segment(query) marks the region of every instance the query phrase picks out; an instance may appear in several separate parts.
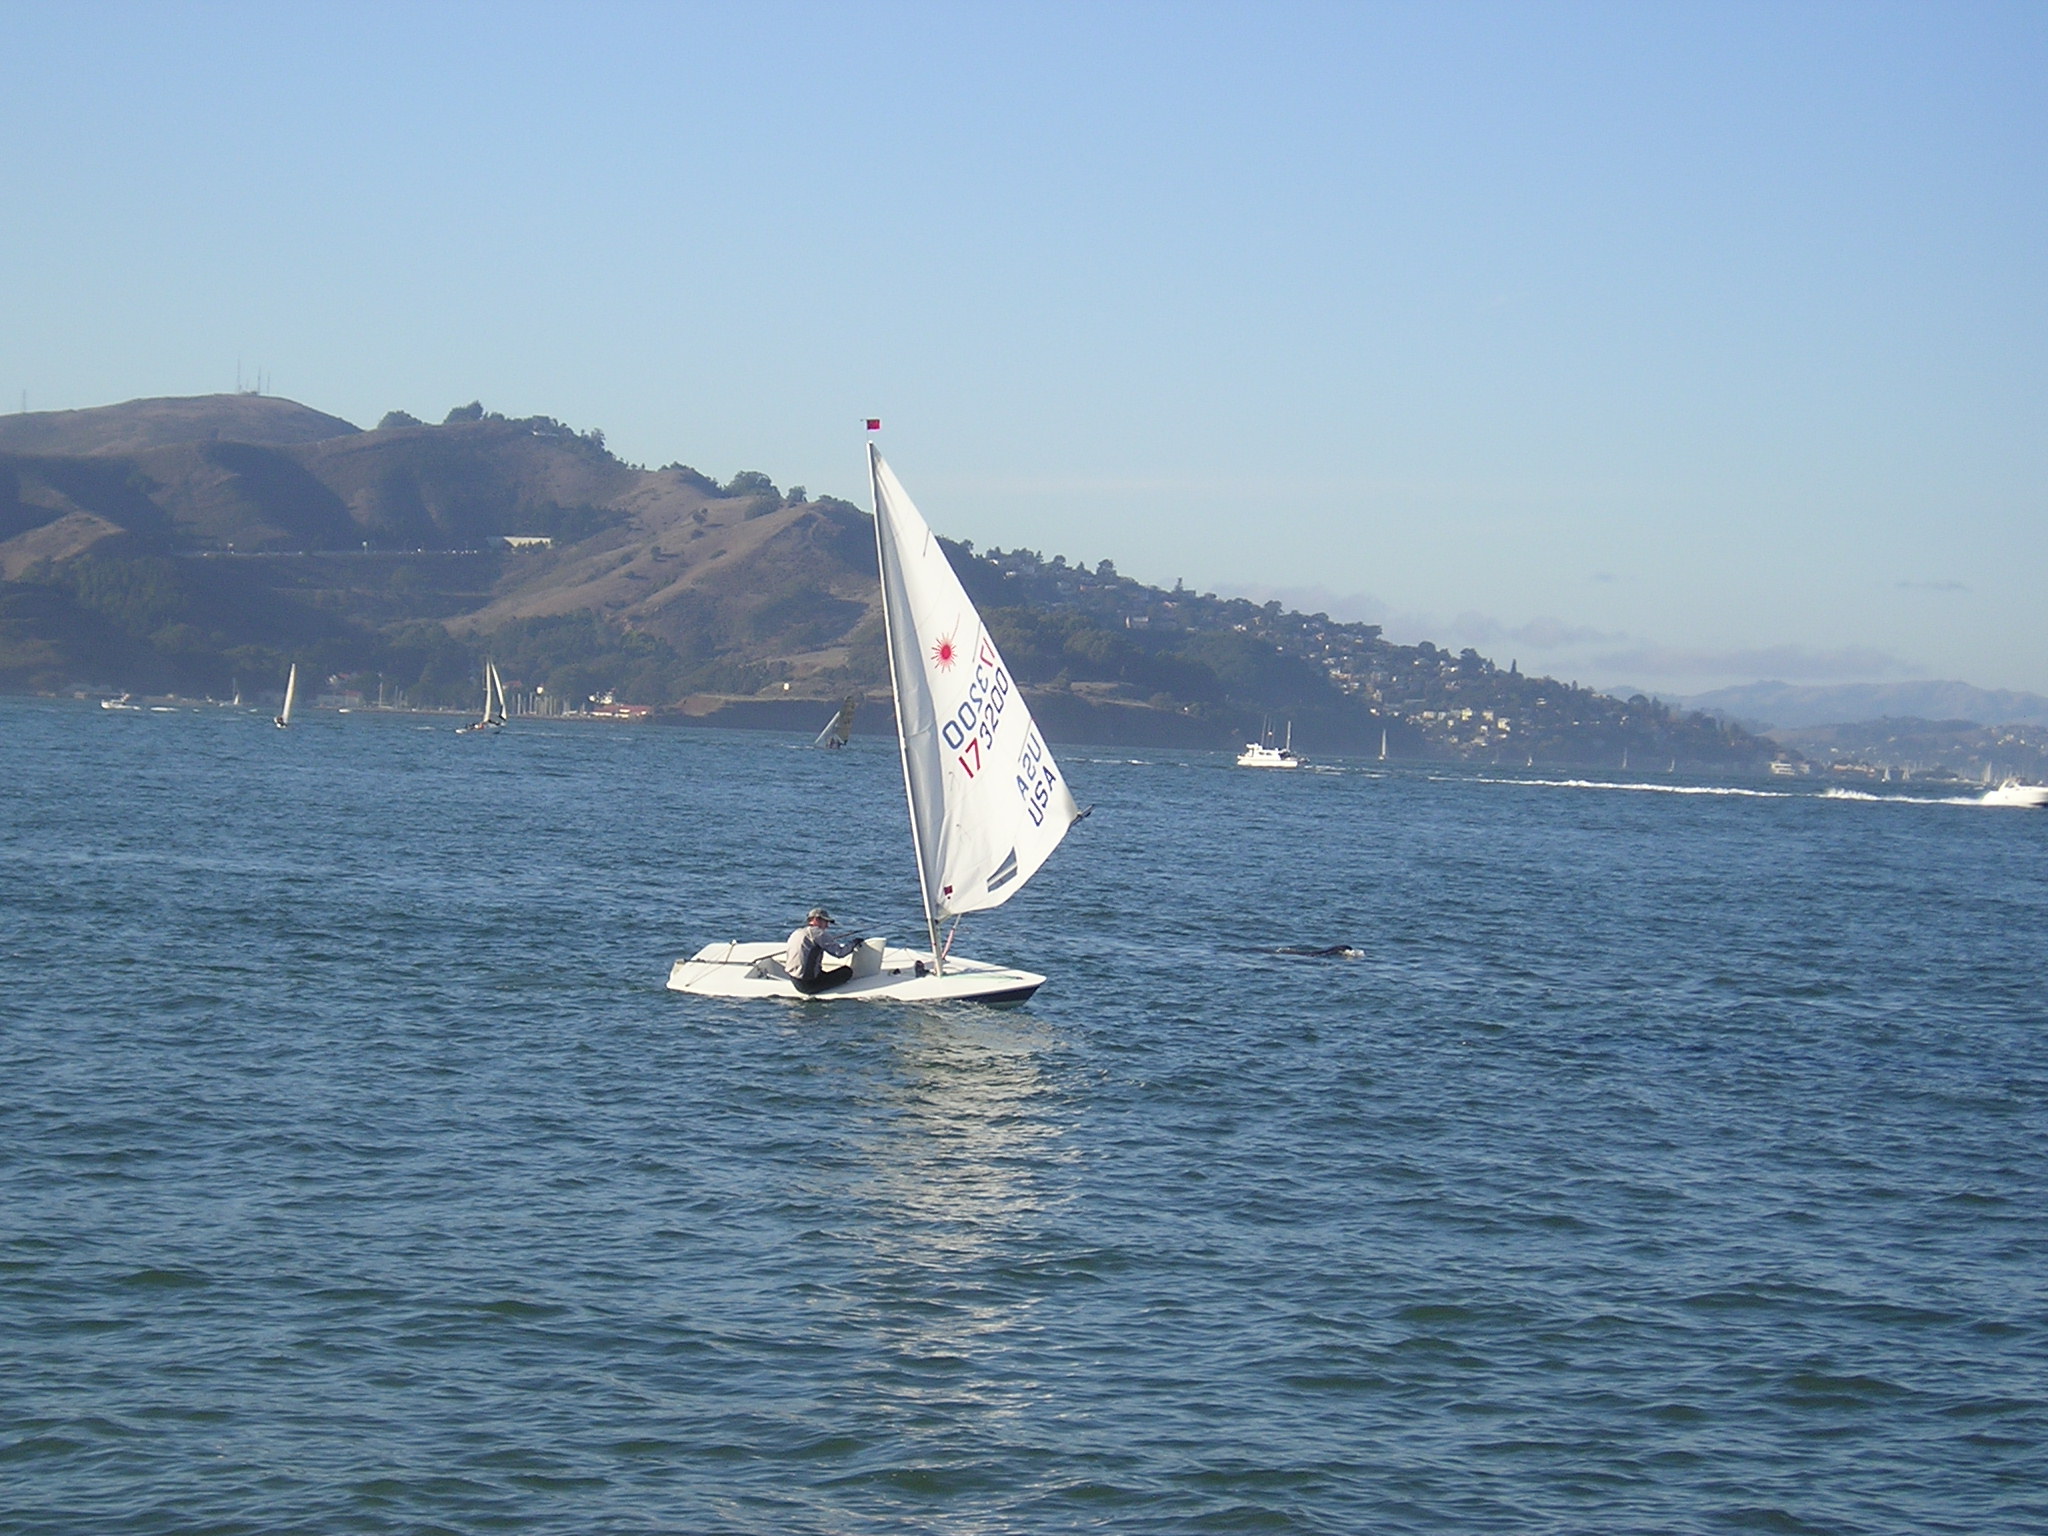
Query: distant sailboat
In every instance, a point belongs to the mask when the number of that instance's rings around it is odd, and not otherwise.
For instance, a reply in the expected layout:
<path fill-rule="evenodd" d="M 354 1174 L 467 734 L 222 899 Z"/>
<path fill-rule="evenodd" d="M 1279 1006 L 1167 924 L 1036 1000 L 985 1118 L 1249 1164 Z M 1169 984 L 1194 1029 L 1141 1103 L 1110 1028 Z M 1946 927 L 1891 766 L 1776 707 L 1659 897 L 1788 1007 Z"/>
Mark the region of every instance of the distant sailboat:
<path fill-rule="evenodd" d="M 859 695 L 849 694 L 832 719 L 813 742 L 815 748 L 836 749 L 846 747 L 850 738 L 851 726 L 858 706 Z"/>
<path fill-rule="evenodd" d="M 275 726 L 282 729 L 290 726 L 295 703 L 298 671 L 296 662 L 291 664 L 281 713 L 272 720 Z"/>
<path fill-rule="evenodd" d="M 1620 767 L 1620 771 L 1626 772 L 1629 767 L 1629 750 L 1625 747 L 1622 756 Z"/>
<path fill-rule="evenodd" d="M 493 732 L 503 728 L 507 718 L 502 680 L 494 663 L 487 660 L 484 673 L 485 691 L 483 714 L 479 720 L 457 729 L 458 733 Z"/>
<path fill-rule="evenodd" d="M 869 452 L 882 601 L 913 851 L 931 950 L 890 949 L 881 938 L 864 939 L 852 952 L 852 980 L 815 996 L 819 1000 L 1017 1002 L 1029 997 L 1046 978 L 1020 969 L 951 957 L 951 941 L 964 914 L 999 907 L 1024 886 L 1082 816 L 995 644 L 931 530 L 872 443 Z M 783 942 L 715 942 L 674 963 L 666 986 L 673 990 L 713 997 L 798 999 L 803 996 L 783 966 Z M 938 931 L 948 917 L 955 923 L 942 945 Z"/>
<path fill-rule="evenodd" d="M 1388 731 L 1383 727 L 1378 756 L 1378 760 L 1384 763 L 1388 758 Z"/>

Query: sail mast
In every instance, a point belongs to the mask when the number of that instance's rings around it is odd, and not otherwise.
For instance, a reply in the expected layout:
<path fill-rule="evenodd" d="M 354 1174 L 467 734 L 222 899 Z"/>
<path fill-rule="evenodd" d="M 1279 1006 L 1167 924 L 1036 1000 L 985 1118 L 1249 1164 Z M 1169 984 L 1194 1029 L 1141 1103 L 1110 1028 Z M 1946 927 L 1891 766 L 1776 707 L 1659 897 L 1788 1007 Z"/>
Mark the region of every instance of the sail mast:
<path fill-rule="evenodd" d="M 885 628 L 885 645 L 889 658 L 893 702 L 899 731 L 899 753 L 903 769 L 909 823 L 934 965 L 934 974 L 943 974 L 943 965 L 921 839 L 916 791 L 910 763 L 910 723 L 905 712 L 907 694 L 897 661 L 896 629 L 899 617 L 893 613 L 889 550 L 894 531 L 888 528 L 879 476 L 879 452 L 872 440 L 868 443 L 870 465 L 871 501 L 875 517 L 878 563 Z"/>

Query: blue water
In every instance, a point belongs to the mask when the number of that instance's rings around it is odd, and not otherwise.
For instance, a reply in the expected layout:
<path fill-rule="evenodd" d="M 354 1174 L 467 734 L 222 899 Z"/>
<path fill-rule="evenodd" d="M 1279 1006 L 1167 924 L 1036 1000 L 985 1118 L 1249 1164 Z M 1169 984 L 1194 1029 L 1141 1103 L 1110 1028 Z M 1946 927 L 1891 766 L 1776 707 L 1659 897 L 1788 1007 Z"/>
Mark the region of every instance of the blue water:
<path fill-rule="evenodd" d="M 1021 1010 L 716 1003 L 662 990 L 670 960 L 710 940 L 780 936 L 817 900 L 865 932 L 920 936 L 894 750 L 873 737 L 830 755 L 775 735 L 522 722 L 493 741 L 421 717 L 314 714 L 288 734 L 229 710 L 123 715 L 69 703 L 0 700 L 0 1529 L 10 1532 L 1982 1532 L 2048 1530 L 2048 813 L 1814 794 L 1680 794 L 1477 769 L 1248 773 L 1206 754 L 1063 752 L 1089 819 L 1009 908 L 968 920 L 958 948 L 1054 978 Z M 1341 941 L 1363 957 L 1317 961 L 1272 951 Z"/>

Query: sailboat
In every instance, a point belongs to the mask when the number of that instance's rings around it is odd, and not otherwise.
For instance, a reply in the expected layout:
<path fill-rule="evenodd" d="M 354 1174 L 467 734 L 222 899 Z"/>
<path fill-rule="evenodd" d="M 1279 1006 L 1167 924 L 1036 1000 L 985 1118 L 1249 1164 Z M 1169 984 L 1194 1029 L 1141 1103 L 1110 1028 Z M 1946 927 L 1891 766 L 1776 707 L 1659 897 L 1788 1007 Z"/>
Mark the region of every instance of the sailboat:
<path fill-rule="evenodd" d="M 1383 727 L 1378 756 L 1378 761 L 1385 762 L 1388 757 L 1388 731 Z"/>
<path fill-rule="evenodd" d="M 820 733 L 813 743 L 814 748 L 837 749 L 847 746 L 850 737 L 851 727 L 859 701 L 858 694 L 849 694 L 832 719 Z"/>
<path fill-rule="evenodd" d="M 275 726 L 282 729 L 290 726 L 296 697 L 297 677 L 298 668 L 294 661 L 290 667 L 281 713 L 272 720 Z"/>
<path fill-rule="evenodd" d="M 479 720 L 456 729 L 458 733 L 497 731 L 503 727 L 507 718 L 503 683 L 494 662 L 487 660 L 484 673 L 485 695 L 483 714 Z"/>
<path fill-rule="evenodd" d="M 1269 726 L 1264 732 L 1260 742 L 1247 743 L 1236 759 L 1236 766 L 1248 767 L 1292 769 L 1299 766 L 1300 760 L 1291 750 L 1291 720 L 1287 726 L 1285 743 L 1277 748 L 1271 743 Z"/>
<path fill-rule="evenodd" d="M 1046 980 L 1036 973 L 952 956 L 951 945 L 963 915 L 1000 906 L 1022 888 L 1059 844 L 1081 813 L 1002 657 L 928 525 L 872 442 L 869 458 L 884 617 L 913 854 L 918 871 L 929 950 L 893 949 L 881 938 L 865 938 L 851 954 L 853 979 L 816 999 L 1018 1002 L 1030 997 Z M 674 964 L 666 985 L 672 990 L 724 998 L 801 998 L 782 965 L 783 941 L 713 943 Z M 953 926 L 942 945 L 939 928 L 950 918 Z"/>

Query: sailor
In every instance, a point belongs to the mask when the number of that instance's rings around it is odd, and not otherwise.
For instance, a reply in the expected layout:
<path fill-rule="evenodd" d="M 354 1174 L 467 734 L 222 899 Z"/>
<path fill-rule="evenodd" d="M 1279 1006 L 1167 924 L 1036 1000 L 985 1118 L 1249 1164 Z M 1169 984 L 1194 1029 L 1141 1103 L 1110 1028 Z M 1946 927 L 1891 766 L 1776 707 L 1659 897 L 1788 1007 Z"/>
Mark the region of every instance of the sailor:
<path fill-rule="evenodd" d="M 825 931 L 835 924 L 828 911 L 820 906 L 809 910 L 805 924 L 789 936 L 784 968 L 799 991 L 806 994 L 816 994 L 844 984 L 853 978 L 851 964 L 827 966 L 823 963 L 828 955 L 843 956 L 851 951 L 854 944 L 834 942 Z"/>

